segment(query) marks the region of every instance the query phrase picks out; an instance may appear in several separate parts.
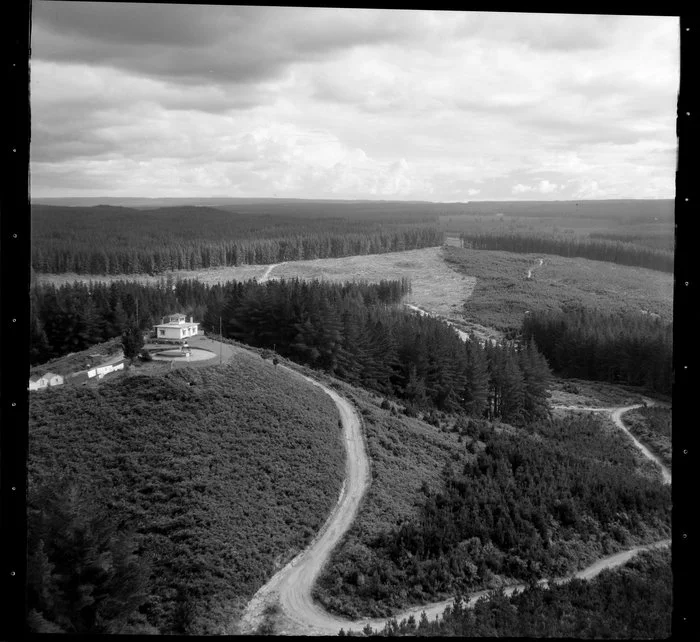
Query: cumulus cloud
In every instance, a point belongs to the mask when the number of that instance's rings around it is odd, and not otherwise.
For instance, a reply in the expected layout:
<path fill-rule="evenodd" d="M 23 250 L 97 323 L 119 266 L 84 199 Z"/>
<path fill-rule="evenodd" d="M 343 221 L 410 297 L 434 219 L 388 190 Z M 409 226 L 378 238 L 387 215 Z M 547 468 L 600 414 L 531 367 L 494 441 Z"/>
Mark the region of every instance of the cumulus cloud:
<path fill-rule="evenodd" d="M 249 83 L 278 77 L 292 63 L 317 61 L 354 47 L 409 39 L 420 35 L 420 20 L 416 12 L 380 12 L 364 9 L 355 10 L 240 6 L 164 5 L 125 3 L 97 3 L 49 2 L 35 5 L 33 31 L 33 54 L 37 59 L 113 66 L 134 73 L 192 83 Z"/>
<path fill-rule="evenodd" d="M 665 18 L 228 6 L 39 2 L 34 5 L 32 44 L 32 193 L 48 196 L 78 189 L 137 195 L 145 192 L 235 195 L 449 200 L 516 198 L 572 198 L 574 194 L 672 197 L 675 165 L 675 104 L 678 80 L 677 19 Z"/>
<path fill-rule="evenodd" d="M 522 194 L 530 192 L 535 192 L 541 194 L 551 194 L 559 189 L 559 185 L 552 183 L 547 179 L 539 181 L 537 185 L 526 185 L 519 183 L 512 188 L 512 193 L 517 194 Z"/>

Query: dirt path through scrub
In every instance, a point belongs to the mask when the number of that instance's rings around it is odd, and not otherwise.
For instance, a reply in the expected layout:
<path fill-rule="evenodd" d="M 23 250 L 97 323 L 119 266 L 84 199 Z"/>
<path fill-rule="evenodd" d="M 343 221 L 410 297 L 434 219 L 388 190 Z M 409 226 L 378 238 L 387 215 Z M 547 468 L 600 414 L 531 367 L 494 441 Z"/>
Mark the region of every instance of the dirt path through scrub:
<path fill-rule="evenodd" d="M 280 635 L 337 635 L 340 630 L 360 632 L 368 624 L 374 629 L 382 629 L 390 618 L 368 618 L 350 620 L 330 614 L 312 599 L 313 586 L 332 551 L 352 524 L 362 497 L 369 484 L 369 465 L 360 421 L 351 403 L 326 386 L 295 371 L 289 371 L 322 388 L 334 401 L 339 409 L 347 453 L 346 478 L 338 501 L 325 524 L 311 544 L 280 571 L 256 593 L 246 608 L 240 627 L 242 633 L 255 633 L 264 622 L 267 609 L 277 610 L 274 616 L 274 633 Z M 671 539 L 635 547 L 598 560 L 588 567 L 569 577 L 557 579 L 556 584 L 573 578 L 590 579 L 605 569 L 623 564 L 640 551 L 670 545 Z M 393 616 L 399 621 L 412 615 L 418 620 L 424 611 L 430 620 L 441 614 L 453 602 L 453 598 L 411 608 Z M 623 413 L 639 406 L 603 408 L 561 406 L 562 409 L 609 412 L 616 424 L 626 430 L 620 418 Z M 471 606 L 489 591 L 480 591 L 467 596 Z M 505 588 L 507 594 L 523 589 L 525 585 L 517 584 Z"/>
<path fill-rule="evenodd" d="M 310 378 L 288 368 L 294 376 L 300 377 L 321 388 L 333 399 L 340 413 L 345 446 L 347 451 L 346 476 L 338 501 L 324 525 L 307 549 L 298 555 L 257 592 L 247 607 L 241 622 L 241 633 L 254 633 L 263 622 L 266 608 L 275 604 L 282 608 L 284 628 L 275 633 L 308 635 L 327 634 L 334 635 L 349 622 L 326 613 L 312 598 L 312 588 L 331 552 L 354 521 L 361 500 L 369 484 L 369 461 L 367 456 L 359 417 L 351 403 L 331 389 Z"/>
<path fill-rule="evenodd" d="M 643 407 L 644 403 L 635 405 L 620 407 L 606 407 L 602 408 L 596 407 L 564 406 L 554 406 L 553 408 L 562 410 L 579 411 L 605 412 L 609 413 L 613 421 L 618 428 L 624 431 L 643 455 L 655 463 L 659 466 L 664 484 L 672 484 L 672 478 L 671 472 L 663 463 L 660 458 L 650 451 L 647 447 L 634 437 L 622 420 L 622 415 L 629 411 Z M 652 400 L 646 400 L 646 405 L 656 405 Z"/>

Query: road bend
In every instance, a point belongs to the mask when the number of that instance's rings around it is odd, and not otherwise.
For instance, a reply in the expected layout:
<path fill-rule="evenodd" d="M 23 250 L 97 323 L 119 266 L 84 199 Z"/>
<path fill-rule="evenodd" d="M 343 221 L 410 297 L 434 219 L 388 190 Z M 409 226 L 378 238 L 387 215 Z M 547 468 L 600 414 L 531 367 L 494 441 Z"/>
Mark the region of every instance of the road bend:
<path fill-rule="evenodd" d="M 636 438 L 625 425 L 622 419 L 622 415 L 632 410 L 651 405 L 656 405 L 654 401 L 649 399 L 644 399 L 646 403 L 620 407 L 602 407 L 560 406 L 553 406 L 553 408 L 562 410 L 577 411 L 603 412 L 608 413 L 616 426 L 623 431 L 630 438 L 637 449 L 647 458 L 652 461 L 660 468 L 662 479 L 664 484 L 672 484 L 672 478 L 671 472 L 658 456 L 650 451 L 647 447 Z"/>
<path fill-rule="evenodd" d="M 332 389 L 292 369 L 286 368 L 293 375 L 319 387 L 332 398 L 339 410 L 347 455 L 346 464 L 346 477 L 337 502 L 324 525 L 309 546 L 278 572 L 255 594 L 247 606 L 240 624 L 240 633 L 255 633 L 265 620 L 266 609 L 271 606 L 279 608 L 275 633 L 279 635 L 337 635 L 340 630 L 360 632 L 366 626 L 381 630 L 390 619 L 402 620 L 411 616 L 419 619 L 424 611 L 430 620 L 441 615 L 446 607 L 453 603 L 453 598 L 407 609 L 389 618 L 364 618 L 351 620 L 327 613 L 312 597 L 313 587 L 334 548 L 353 523 L 363 496 L 369 486 L 370 471 L 360 420 L 352 404 Z M 590 579 L 605 569 L 621 565 L 641 551 L 670 545 L 671 539 L 629 549 L 601 559 L 571 576 L 554 580 L 555 584 L 574 578 Z M 627 432 L 619 417 L 625 412 L 641 405 L 609 408 L 563 407 L 568 409 L 609 412 L 616 424 Z M 485 590 L 467 595 L 467 603 L 472 605 L 489 591 Z M 505 587 L 506 595 L 524 589 L 524 583 Z M 645 449 L 646 454 L 656 461 L 652 453 Z"/>

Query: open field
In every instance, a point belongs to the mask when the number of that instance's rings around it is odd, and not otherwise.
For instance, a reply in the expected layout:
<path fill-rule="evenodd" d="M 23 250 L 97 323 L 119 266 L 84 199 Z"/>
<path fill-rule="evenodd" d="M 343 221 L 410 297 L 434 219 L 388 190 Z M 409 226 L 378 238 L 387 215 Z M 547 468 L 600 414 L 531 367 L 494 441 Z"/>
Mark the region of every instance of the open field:
<path fill-rule="evenodd" d="M 570 305 L 656 314 L 668 322 L 672 317 L 673 293 L 673 275 L 652 270 L 578 258 L 493 251 L 478 251 L 449 246 L 380 254 L 289 262 L 267 265 L 248 265 L 191 271 L 178 271 L 159 276 L 139 275 L 117 275 L 91 276 L 72 274 L 36 274 L 37 281 L 59 285 L 75 282 L 133 280 L 143 283 L 160 283 L 170 279 L 194 279 L 209 285 L 234 280 L 274 278 L 326 279 L 339 282 L 357 280 L 370 282 L 406 278 L 412 282 L 412 292 L 405 302 L 453 322 L 461 330 L 474 331 L 482 338 L 500 339 L 504 332 L 518 328 L 526 311 L 538 309 L 558 309 Z M 532 278 L 526 278 L 530 269 Z"/>
<path fill-rule="evenodd" d="M 273 268 L 269 278 L 291 278 L 329 280 L 337 282 L 356 281 L 377 282 L 381 280 L 395 280 L 406 278 L 411 281 L 412 291 L 407 302 L 439 315 L 449 317 L 471 294 L 475 285 L 475 278 L 465 274 L 459 274 L 444 262 L 442 247 L 423 249 L 364 256 L 356 256 L 337 259 L 321 259 L 309 261 L 299 261 L 283 263 Z"/>
<path fill-rule="evenodd" d="M 412 290 L 409 302 L 430 312 L 455 320 L 460 320 L 456 313 L 462 304 L 470 295 L 475 285 L 475 279 L 466 274 L 459 274 L 443 261 L 441 247 L 331 259 L 287 262 L 275 265 L 248 265 L 191 271 L 176 271 L 157 276 L 145 275 L 79 275 L 74 273 L 58 274 L 37 274 L 37 281 L 44 283 L 51 283 L 57 286 L 68 283 L 97 281 L 109 283 L 120 280 L 132 280 L 142 283 L 156 284 L 169 279 L 193 279 L 209 285 L 236 280 L 261 279 L 267 274 L 269 278 L 285 279 L 298 278 L 305 280 L 324 279 L 341 282 L 355 280 L 373 282 L 406 278 L 411 280 Z"/>
<path fill-rule="evenodd" d="M 571 406 L 608 408 L 614 406 L 626 406 L 643 403 L 645 397 L 654 397 L 662 403 L 670 403 L 670 399 L 662 395 L 652 395 L 635 387 L 576 379 L 563 379 L 556 377 L 551 380 L 549 391 L 551 395 L 550 402 L 552 406 Z"/>
<path fill-rule="evenodd" d="M 464 308 L 465 319 L 504 331 L 518 328 L 526 311 L 538 309 L 561 309 L 566 306 L 596 307 L 601 309 L 656 314 L 666 321 L 672 320 L 673 294 L 673 275 L 638 267 L 623 266 L 580 258 L 570 258 L 548 255 L 517 254 L 498 251 L 479 251 L 450 247 L 444 250 L 447 263 L 459 272 L 476 278 L 476 286 Z M 525 278 L 532 268 L 532 279 Z"/>

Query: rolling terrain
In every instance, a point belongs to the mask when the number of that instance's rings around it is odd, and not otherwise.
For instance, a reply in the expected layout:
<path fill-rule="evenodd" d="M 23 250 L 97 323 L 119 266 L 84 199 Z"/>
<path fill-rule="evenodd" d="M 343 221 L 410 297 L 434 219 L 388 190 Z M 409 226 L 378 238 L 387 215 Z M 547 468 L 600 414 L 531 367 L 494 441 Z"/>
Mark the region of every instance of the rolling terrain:
<path fill-rule="evenodd" d="M 417 250 L 351 257 L 261 265 L 249 265 L 194 271 L 178 271 L 159 276 L 129 275 L 127 279 L 149 284 L 164 283 L 166 278 L 196 280 L 210 285 L 233 281 L 301 278 L 305 280 L 318 279 L 339 282 L 358 280 L 377 282 L 382 279 L 408 278 L 411 282 L 411 293 L 406 302 L 449 321 L 465 332 L 473 331 L 482 338 L 498 339 L 517 330 L 526 311 L 536 309 L 556 310 L 571 304 L 595 306 L 610 310 L 631 311 L 658 315 L 666 321 L 672 318 L 673 276 L 656 271 L 583 259 L 552 256 L 534 257 L 505 252 L 471 251 L 454 247 L 436 247 Z M 112 282 L 126 279 L 126 275 L 89 276 L 67 273 L 63 274 L 36 274 L 37 282 L 57 285 L 77 282 Z"/>
<path fill-rule="evenodd" d="M 32 394 L 30 407 L 29 478 L 30 557 L 38 551 L 38 500 L 50 485 L 91 498 L 93 512 L 107 511 L 138 541 L 139 556 L 149 569 L 144 599 L 133 614 L 133 632 L 149 630 L 162 633 L 221 633 L 237 621 L 244 605 L 266 578 L 305 547 L 325 521 L 343 486 L 345 459 L 337 409 L 329 397 L 308 382 L 244 349 L 227 346 L 235 350 L 232 364 L 148 375 L 127 373 L 93 388 L 62 387 Z M 52 607 L 30 589 L 30 605 L 53 623 Z M 58 551 L 51 552 L 52 538 L 43 542 L 57 573 L 66 573 Z M 79 504 L 74 519 L 88 518 Z M 62 595 L 70 601 L 73 589 L 65 588 Z"/>
<path fill-rule="evenodd" d="M 589 577 L 628 560 L 635 552 L 668 544 L 667 492 L 656 487 L 670 484 L 670 426 L 640 390 L 572 380 L 552 382 L 553 426 L 518 428 L 505 423 L 466 419 L 440 411 L 411 412 L 399 401 L 291 363 L 278 365 L 228 342 L 222 350 L 229 365 L 214 367 L 218 359 L 168 373 L 157 363 L 86 389 L 51 390 L 32 398 L 32 489 L 43 492 L 51 476 L 79 479 L 82 489 L 95 486 L 97 501 L 111 508 L 133 532 L 148 563 L 154 597 L 141 603 L 126 632 L 153 629 L 149 632 L 322 634 L 384 626 L 391 614 L 399 619 L 425 611 L 432 619 L 468 586 L 472 605 L 486 589 L 506 585 L 508 594 L 524 586 L 526 560 L 508 556 L 508 529 L 531 519 L 553 547 L 551 577 Z M 254 278 L 260 283 L 278 279 L 376 282 L 386 279 L 410 278 L 412 290 L 403 303 L 419 312 L 446 319 L 465 340 L 467 330 L 482 339 L 515 336 L 525 314 L 534 309 L 558 309 L 575 304 L 671 318 L 673 277 L 659 272 L 580 259 L 486 251 L 473 252 L 452 246 L 356 256 L 179 271 L 161 275 L 36 275 L 39 282 L 134 280 L 162 284 L 165 278 L 194 279 L 210 284 Z M 474 480 L 472 491 L 484 505 L 494 492 L 504 493 L 497 503 L 506 507 L 517 467 L 530 481 L 551 470 L 537 458 L 540 447 L 562 462 L 572 462 L 593 472 L 596 484 L 607 483 L 610 501 L 635 506 L 620 524 L 602 517 L 604 506 L 579 516 L 576 496 L 502 519 L 500 527 L 478 536 L 489 545 L 475 547 L 473 532 L 462 523 L 464 541 L 447 543 L 437 554 L 416 553 L 416 524 L 434 519 L 434 502 L 461 502 L 455 489 Z M 467 548 L 478 566 L 450 574 Z M 501 486 L 487 488 L 480 476 L 490 465 Z M 642 501 L 625 476 L 637 479 L 647 494 Z M 82 454 L 78 448 L 88 437 L 98 439 Z M 588 492 L 573 475 L 571 484 L 586 497 Z M 477 518 L 498 521 L 490 509 Z M 182 516 L 191 512 L 207 529 Z M 174 512 L 165 516 L 153 498 Z M 220 344 L 203 339 L 214 353 Z M 180 576 L 172 560 L 182 560 Z M 513 455 L 522 443 L 524 458 Z M 228 561 L 217 570 L 215 559 Z"/>
<path fill-rule="evenodd" d="M 329 389 L 325 388 L 340 408 L 345 408 L 344 421 L 348 445 L 347 485 L 335 509 L 313 543 L 261 588 L 247 607 L 241 625 L 242 632 L 251 633 L 261 630 L 280 635 L 334 635 L 340 631 L 360 633 L 369 626 L 379 631 L 392 620 L 400 621 L 410 617 L 418 619 L 424 612 L 431 621 L 440 616 L 446 607 L 452 604 L 452 599 L 412 607 L 386 618 L 367 618 L 349 619 L 324 611 L 312 598 L 312 588 L 321 568 L 330 557 L 332 548 L 350 527 L 363 493 L 371 489 L 367 484 L 366 470 L 371 465 L 364 448 L 357 446 L 362 443 L 362 429 L 348 402 Z M 549 584 L 560 584 L 572 578 L 591 579 L 603 571 L 624 564 L 639 552 L 670 545 L 670 538 L 651 543 L 635 546 L 620 552 L 603 557 L 568 577 L 551 580 Z M 618 429 L 628 432 L 621 419 L 621 415 L 637 408 L 641 405 L 607 408 L 594 408 L 574 406 L 559 406 L 561 410 L 599 411 L 608 412 Z M 644 455 L 660 467 L 665 483 L 671 483 L 670 474 L 650 452 L 632 438 L 635 444 Z M 466 596 L 466 604 L 472 606 L 489 592 L 483 589 Z M 505 596 L 525 588 L 525 584 L 509 584 L 504 591 Z M 347 499 L 355 493 L 354 503 Z M 374 465 L 382 459 L 374 459 Z"/>

